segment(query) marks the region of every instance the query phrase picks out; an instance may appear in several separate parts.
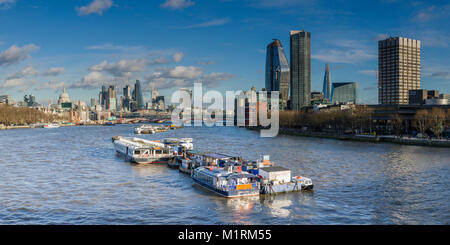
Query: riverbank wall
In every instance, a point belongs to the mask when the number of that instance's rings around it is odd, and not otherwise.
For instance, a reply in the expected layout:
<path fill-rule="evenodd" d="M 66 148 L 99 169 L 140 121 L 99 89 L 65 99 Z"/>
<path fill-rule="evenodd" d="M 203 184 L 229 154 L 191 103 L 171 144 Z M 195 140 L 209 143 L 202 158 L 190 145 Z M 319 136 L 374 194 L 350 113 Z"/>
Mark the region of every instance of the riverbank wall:
<path fill-rule="evenodd" d="M 304 131 L 300 129 L 290 128 L 279 128 L 279 135 L 287 135 L 305 137 L 323 138 L 339 140 L 357 141 L 361 142 L 382 143 L 389 143 L 407 145 L 427 146 L 440 147 L 446 147 L 450 148 L 450 140 L 442 139 L 426 139 L 411 137 L 399 137 L 388 135 L 382 135 L 378 136 L 370 135 L 361 135 L 347 134 L 343 135 L 326 133 L 322 132 L 314 132 Z M 247 129 L 259 131 L 261 129 L 258 127 L 246 127 Z"/>

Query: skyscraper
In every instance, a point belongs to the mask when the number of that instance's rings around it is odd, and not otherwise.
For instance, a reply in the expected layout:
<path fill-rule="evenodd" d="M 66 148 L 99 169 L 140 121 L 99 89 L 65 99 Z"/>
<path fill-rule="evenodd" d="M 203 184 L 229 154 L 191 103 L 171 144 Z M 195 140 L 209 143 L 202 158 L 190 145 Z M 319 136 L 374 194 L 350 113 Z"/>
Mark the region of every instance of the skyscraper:
<path fill-rule="evenodd" d="M 268 92 L 279 91 L 282 101 L 282 107 L 286 107 L 286 105 L 289 95 L 290 78 L 289 65 L 288 61 L 285 54 L 284 50 L 280 41 L 276 39 L 267 46 L 266 63 L 266 70 L 265 87 Z"/>
<path fill-rule="evenodd" d="M 357 104 L 358 102 L 358 83 L 354 82 L 350 82 L 346 83 L 333 83 L 332 85 L 332 89 L 331 93 L 330 100 L 333 103 L 350 103 Z"/>
<path fill-rule="evenodd" d="M 291 89 L 290 87 L 291 95 L 291 108 L 294 110 L 298 110 L 301 108 L 310 104 L 311 82 L 311 34 L 303 30 L 299 31 L 290 31 L 290 76 Z"/>
<path fill-rule="evenodd" d="M 323 98 L 329 100 L 331 100 L 331 82 L 329 66 L 330 65 L 326 64 L 324 80 L 323 87 Z"/>
<path fill-rule="evenodd" d="M 132 93 L 131 88 L 129 85 L 126 85 L 123 89 L 122 106 L 123 109 L 127 111 L 131 110 Z"/>
<path fill-rule="evenodd" d="M 420 41 L 401 37 L 392 37 L 385 40 L 379 41 L 378 46 L 379 58 L 378 56 L 379 84 L 379 104 L 409 104 L 409 90 L 416 90 L 420 88 Z"/>
<path fill-rule="evenodd" d="M 135 88 L 133 92 L 133 99 L 136 101 L 137 105 L 137 109 L 140 110 L 144 109 L 145 105 L 144 104 L 142 92 L 141 85 L 139 80 L 136 80 Z"/>
<path fill-rule="evenodd" d="M 106 109 L 112 110 L 116 110 L 117 108 L 117 96 L 115 88 L 115 86 L 109 86 L 108 91 L 108 96 Z"/>

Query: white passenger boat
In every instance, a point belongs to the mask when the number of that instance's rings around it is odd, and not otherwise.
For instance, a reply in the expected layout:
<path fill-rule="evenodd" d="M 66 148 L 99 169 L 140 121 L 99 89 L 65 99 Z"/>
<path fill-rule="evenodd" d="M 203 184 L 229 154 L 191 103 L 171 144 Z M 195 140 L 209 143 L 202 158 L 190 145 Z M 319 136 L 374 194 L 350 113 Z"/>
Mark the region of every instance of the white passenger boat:
<path fill-rule="evenodd" d="M 61 126 L 58 124 L 47 124 L 42 127 L 44 128 L 58 128 Z"/>
<path fill-rule="evenodd" d="M 135 128 L 134 133 L 137 134 L 155 134 L 156 132 L 156 131 L 154 127 L 150 125 L 145 125 L 145 124 Z"/>
<path fill-rule="evenodd" d="M 249 173 L 228 171 L 223 168 L 210 166 L 208 167 L 199 167 L 193 170 L 191 175 L 193 179 L 197 184 L 210 190 L 220 195 L 230 198 L 235 197 L 254 196 L 258 196 L 260 192 L 259 182 L 257 181 L 258 177 Z"/>
<path fill-rule="evenodd" d="M 128 161 L 135 163 L 167 163 L 170 158 L 173 157 L 171 146 L 160 142 L 155 141 L 151 141 L 138 138 L 126 138 L 119 136 L 113 137 L 114 146 L 117 153 L 122 156 Z"/>
<path fill-rule="evenodd" d="M 163 142 L 168 145 L 176 147 L 175 146 L 182 148 L 178 152 L 178 153 L 182 153 L 182 151 L 194 150 L 193 142 L 192 144 L 193 140 L 192 138 L 179 138 L 181 139 L 175 138 L 167 138 L 163 139 Z"/>

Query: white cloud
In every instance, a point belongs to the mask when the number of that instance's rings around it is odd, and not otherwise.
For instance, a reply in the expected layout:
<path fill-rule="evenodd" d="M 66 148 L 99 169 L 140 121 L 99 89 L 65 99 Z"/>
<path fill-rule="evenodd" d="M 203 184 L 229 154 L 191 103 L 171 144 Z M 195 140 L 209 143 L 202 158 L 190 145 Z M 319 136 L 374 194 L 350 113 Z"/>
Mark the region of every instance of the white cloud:
<path fill-rule="evenodd" d="M 49 81 L 36 87 L 36 90 L 53 90 L 57 91 L 61 90 L 66 87 L 68 87 L 64 82 L 56 81 L 52 80 L 50 81 Z"/>
<path fill-rule="evenodd" d="M 362 74 L 370 76 L 376 76 L 378 71 L 376 70 L 362 70 L 358 72 L 361 74 Z"/>
<path fill-rule="evenodd" d="M 161 75 L 164 77 L 170 78 L 185 79 L 195 79 L 199 77 L 203 72 L 202 68 L 191 66 L 176 66 L 175 68 L 171 69 Z"/>
<path fill-rule="evenodd" d="M 106 76 L 100 72 L 94 71 L 92 72 L 91 72 L 85 76 L 79 81 L 74 84 L 72 84 L 71 88 L 72 88 L 95 89 L 100 87 L 105 84 L 111 84 L 109 83 L 114 82 L 114 78 Z"/>
<path fill-rule="evenodd" d="M 359 40 L 334 40 L 327 43 L 335 47 L 327 49 L 323 49 L 311 56 L 314 59 L 320 60 L 325 62 L 336 63 L 346 63 L 353 64 L 370 60 L 377 59 L 377 46 L 373 45 L 370 46 Z"/>
<path fill-rule="evenodd" d="M 39 71 L 30 66 L 27 66 L 19 72 L 13 73 L 14 74 L 9 74 L 7 79 L 22 78 L 26 76 L 35 76 L 39 74 Z"/>
<path fill-rule="evenodd" d="M 125 51 L 138 50 L 144 48 L 141 46 L 130 46 L 114 45 L 109 43 L 105 43 L 107 44 L 94 45 L 86 47 L 86 49 L 91 50 L 116 50 Z"/>
<path fill-rule="evenodd" d="M 421 8 L 421 10 L 413 17 L 413 21 L 418 22 L 426 22 L 430 21 L 434 19 L 435 20 L 448 17 L 450 14 L 450 4 L 449 4 L 441 6 L 437 6 L 433 5 L 426 8 Z"/>
<path fill-rule="evenodd" d="M 182 9 L 195 5 L 195 2 L 188 0 L 166 0 L 161 6 L 162 8 L 175 9 Z"/>
<path fill-rule="evenodd" d="M 9 48 L 1 53 L 0 54 L 0 66 L 6 66 L 14 64 L 22 61 L 30 57 L 29 54 L 39 49 L 39 47 L 33 44 L 29 44 L 22 47 L 19 47 L 15 45 L 13 45 Z"/>
<path fill-rule="evenodd" d="M 64 72 L 65 70 L 65 68 L 61 67 L 54 67 L 52 68 L 51 68 L 43 73 L 44 76 L 57 76 Z"/>
<path fill-rule="evenodd" d="M 12 7 L 10 6 L 16 2 L 16 0 L 15 0 L 0 0 L 0 9 L 6 9 L 10 7 Z"/>
<path fill-rule="evenodd" d="M 373 39 L 374 41 L 378 41 L 383 40 L 389 38 L 389 35 L 387 34 L 377 34 Z"/>
<path fill-rule="evenodd" d="M 16 87 L 20 87 L 24 85 L 25 85 L 25 79 L 23 78 L 10 78 L 12 79 L 7 79 L 1 86 L 1 88 L 8 89 L 14 88 Z"/>
<path fill-rule="evenodd" d="M 186 28 L 190 29 L 193 28 L 201 28 L 214 26 L 218 26 L 226 24 L 230 22 L 231 20 L 228 18 L 223 18 L 219 19 L 216 19 L 201 23 L 188 26 Z"/>
<path fill-rule="evenodd" d="M 218 81 L 223 81 L 232 79 L 236 76 L 228 73 L 215 73 L 205 74 L 202 68 L 193 66 L 176 66 L 178 67 L 163 69 L 158 69 L 158 72 L 153 73 L 153 75 L 146 77 L 148 88 L 150 88 L 153 86 L 159 89 L 167 89 L 181 87 L 188 87 L 192 85 L 196 82 L 200 82 L 204 85 L 208 87 L 212 87 L 217 86 Z"/>
<path fill-rule="evenodd" d="M 178 63 L 179 62 L 183 59 L 184 55 L 184 53 L 182 52 L 178 52 L 174 54 L 173 57 L 174 62 Z"/>
<path fill-rule="evenodd" d="M 165 58 L 159 58 L 155 60 L 139 59 L 125 60 L 121 60 L 116 63 L 109 63 L 106 61 L 104 61 L 99 64 L 92 66 L 90 69 L 91 72 L 106 72 L 111 74 L 117 77 L 123 77 L 130 76 L 136 72 L 144 72 L 147 70 L 147 66 L 151 64 L 163 64 L 167 62 Z"/>
<path fill-rule="evenodd" d="M 113 4 L 112 0 L 95 0 L 88 5 L 80 7 L 77 7 L 76 9 L 79 15 L 84 15 L 95 14 L 102 15 L 104 10 L 111 8 Z"/>
<path fill-rule="evenodd" d="M 34 77 L 39 75 L 39 71 L 30 66 L 26 67 L 20 71 L 15 73 L 9 74 L 8 75 L 4 82 L 0 87 L 3 88 L 9 89 L 13 88 L 17 88 L 20 90 L 18 91 L 23 91 L 29 88 L 32 84 L 37 83 L 35 82 L 26 82 L 26 77 L 30 77 L 30 76 Z"/>
<path fill-rule="evenodd" d="M 346 63 L 353 64 L 365 61 L 372 60 L 377 58 L 377 55 L 370 53 L 365 50 L 352 49 L 344 50 L 331 49 L 329 50 L 323 50 L 318 53 L 314 55 L 312 55 L 312 58 L 326 62 L 335 63 Z"/>

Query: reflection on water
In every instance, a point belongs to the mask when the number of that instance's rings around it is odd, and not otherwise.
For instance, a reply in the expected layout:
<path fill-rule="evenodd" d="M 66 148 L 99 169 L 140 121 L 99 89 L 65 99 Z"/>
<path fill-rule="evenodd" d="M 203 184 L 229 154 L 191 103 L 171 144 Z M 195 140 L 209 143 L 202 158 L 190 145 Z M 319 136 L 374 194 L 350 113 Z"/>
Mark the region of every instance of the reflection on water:
<path fill-rule="evenodd" d="M 159 134 L 140 136 L 149 139 L 160 139 L 164 137 L 192 137 L 198 150 L 233 154 L 242 156 L 247 159 L 256 159 L 262 154 L 268 154 L 276 164 L 292 169 L 294 175 L 304 175 L 312 178 L 315 185 L 315 192 L 300 192 L 257 197 L 230 199 L 222 198 L 193 183 L 189 176 L 161 165 L 133 165 L 116 156 L 111 141 L 113 135 L 133 136 L 133 125 L 118 125 L 114 127 L 81 127 L 0 131 L 0 199 L 0 224 L 447 224 L 450 219 L 449 186 L 450 153 L 449 149 L 352 142 L 285 136 L 274 138 L 260 138 L 258 133 L 243 129 L 226 127 L 212 128 L 186 128 Z"/>

